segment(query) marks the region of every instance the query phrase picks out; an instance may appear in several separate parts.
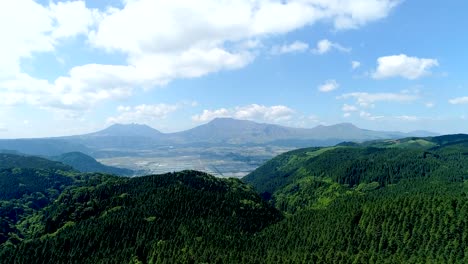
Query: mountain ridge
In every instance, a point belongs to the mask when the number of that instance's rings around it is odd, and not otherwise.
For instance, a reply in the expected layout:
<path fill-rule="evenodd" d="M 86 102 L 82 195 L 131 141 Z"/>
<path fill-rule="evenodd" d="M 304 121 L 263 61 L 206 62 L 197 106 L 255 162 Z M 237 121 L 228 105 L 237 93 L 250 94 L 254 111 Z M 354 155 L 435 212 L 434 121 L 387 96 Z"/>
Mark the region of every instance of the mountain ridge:
<path fill-rule="evenodd" d="M 69 152 L 81 152 L 96 157 L 95 153 L 107 153 L 128 152 L 135 153 L 155 149 L 161 147 L 176 146 L 240 146 L 247 145 L 278 146 L 297 148 L 311 146 L 331 146 L 345 141 L 352 142 L 362 142 L 371 140 L 394 139 L 416 136 L 426 136 L 434 132 L 418 131 L 409 133 L 386 131 L 376 131 L 360 128 L 351 123 L 340 123 L 327 126 L 322 124 L 312 128 L 300 128 L 229 118 L 216 118 L 209 122 L 184 131 L 169 133 L 164 133 L 147 125 L 141 124 L 115 124 L 101 130 L 87 134 L 52 138 L 0 140 L 0 149 L 19 151 L 23 153 L 35 155 L 56 156 Z"/>

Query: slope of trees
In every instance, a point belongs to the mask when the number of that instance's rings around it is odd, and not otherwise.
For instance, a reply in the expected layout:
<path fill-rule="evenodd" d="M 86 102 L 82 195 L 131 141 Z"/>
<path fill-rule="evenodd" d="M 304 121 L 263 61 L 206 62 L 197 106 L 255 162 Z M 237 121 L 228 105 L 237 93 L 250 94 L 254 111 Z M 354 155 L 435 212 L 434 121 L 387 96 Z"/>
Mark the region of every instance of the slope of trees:
<path fill-rule="evenodd" d="M 15 196 L 2 197 L 0 215 L 0 258 L 2 263 L 468 263 L 468 144 L 463 135 L 433 138 L 411 139 L 390 143 L 342 144 L 336 147 L 302 149 L 280 155 L 244 179 L 253 187 L 235 179 L 219 179 L 201 172 L 189 171 L 133 178 L 122 178 L 100 174 L 82 174 L 71 171 L 11 168 L 2 170 L 5 175 L 32 183 L 38 189 Z M 262 193 L 263 199 L 255 191 L 254 187 Z"/>
<path fill-rule="evenodd" d="M 248 186 L 235 179 L 219 179 L 200 172 L 187 171 L 178 173 L 129 179 L 116 178 L 97 185 L 79 187 L 65 190 L 56 201 L 37 217 L 35 222 L 27 223 L 37 229 L 24 242 L 14 247 L 6 248 L 1 257 L 11 263 L 34 263 L 39 259 L 54 263 L 78 262 L 87 263 L 127 263 L 131 260 L 154 261 L 164 258 L 168 263 L 185 262 L 192 260 L 212 262 L 224 255 L 232 254 L 236 248 L 240 248 L 251 235 L 282 219 L 281 214 L 265 202 Z"/>

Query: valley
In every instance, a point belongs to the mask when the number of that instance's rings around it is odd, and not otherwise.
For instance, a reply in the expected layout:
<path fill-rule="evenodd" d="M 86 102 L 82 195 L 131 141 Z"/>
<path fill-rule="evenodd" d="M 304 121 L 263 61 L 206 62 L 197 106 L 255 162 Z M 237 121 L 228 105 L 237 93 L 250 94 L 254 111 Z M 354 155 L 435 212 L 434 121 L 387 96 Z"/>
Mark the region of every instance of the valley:
<path fill-rule="evenodd" d="M 96 132 L 80 135 L 52 138 L 0 140 L 0 150 L 47 157 L 59 156 L 65 153 L 76 152 L 81 152 L 94 158 L 106 165 L 134 170 L 136 175 L 158 174 L 189 169 L 203 171 L 219 177 L 235 177 L 240 178 L 253 171 L 268 160 L 282 153 L 295 149 L 313 146 L 332 146 L 344 141 L 355 142 L 361 142 L 372 140 L 395 139 L 412 136 L 435 136 L 435 132 L 419 131 L 405 133 L 394 131 L 375 131 L 359 128 L 349 123 L 343 123 L 327 126 L 321 125 L 311 128 L 297 128 L 230 118 L 217 118 L 207 123 L 184 131 L 173 133 L 163 133 L 149 126 L 140 124 L 115 124 Z"/>
<path fill-rule="evenodd" d="M 99 158 L 98 161 L 109 166 L 128 168 L 138 172 L 139 175 L 158 174 L 186 170 L 196 170 L 205 172 L 220 177 L 233 177 L 240 178 L 255 170 L 265 162 L 277 155 L 291 150 L 291 147 L 269 146 L 231 146 L 189 147 L 162 147 L 132 155 L 112 157 Z"/>

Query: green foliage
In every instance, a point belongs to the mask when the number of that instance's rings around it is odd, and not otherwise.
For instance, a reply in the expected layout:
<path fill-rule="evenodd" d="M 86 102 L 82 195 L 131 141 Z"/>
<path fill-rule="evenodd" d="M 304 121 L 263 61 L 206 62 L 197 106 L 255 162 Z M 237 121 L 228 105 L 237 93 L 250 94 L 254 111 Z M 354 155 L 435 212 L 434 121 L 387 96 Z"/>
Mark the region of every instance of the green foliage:
<path fill-rule="evenodd" d="M 98 174 L 82 174 L 40 169 L 6 169 L 4 174 L 20 180 L 16 190 L 22 190 L 34 182 L 35 192 L 25 192 L 16 198 L 0 201 L 0 254 L 1 263 L 281 263 L 468 263 L 468 144 L 463 135 L 418 139 L 407 139 L 384 146 L 376 147 L 376 142 L 359 145 L 345 144 L 331 148 L 313 148 L 298 150 L 281 155 L 267 163 L 245 179 L 254 185 L 247 185 L 236 179 L 219 179 L 200 172 L 190 171 L 134 178 L 122 178 Z M 59 176 L 68 177 L 72 182 L 55 190 Z M 264 202 L 256 192 L 254 187 L 270 200 Z"/>
<path fill-rule="evenodd" d="M 464 183 L 430 182 L 420 179 L 415 181 L 405 180 L 396 185 L 370 192 L 364 195 L 354 194 L 340 197 L 324 209 L 302 210 L 280 222 L 265 229 L 252 241 L 253 245 L 259 245 L 249 258 L 254 258 L 256 254 L 262 254 L 266 262 L 286 262 L 301 263 L 307 260 L 312 263 L 466 263 L 468 257 L 465 252 L 467 247 L 468 229 L 467 215 L 468 211 L 467 189 Z"/>
<path fill-rule="evenodd" d="M 240 247 L 247 238 L 281 219 L 281 214 L 265 202 L 248 186 L 236 179 L 219 179 L 200 172 L 186 171 L 178 173 L 136 178 L 115 178 L 97 185 L 86 185 L 65 190 L 56 201 L 42 212 L 43 229 L 38 231 L 18 246 L 5 251 L 3 256 L 8 262 L 25 263 L 33 263 L 38 259 L 46 259 L 53 263 L 73 262 L 90 263 L 133 263 L 153 261 L 158 262 L 162 257 L 169 263 L 184 262 L 194 258 L 210 263 L 217 257 L 227 254 L 232 250 Z"/>
<path fill-rule="evenodd" d="M 109 177 L 101 174 L 79 174 L 70 167 L 64 164 L 36 157 L 15 155 L 0 154 L 0 158 L 3 162 L 0 171 L 0 244 L 13 246 L 19 243 L 25 238 L 31 236 L 44 228 L 44 224 L 38 214 L 41 210 L 53 202 L 65 189 L 79 186 L 83 184 L 93 184 Z"/>
<path fill-rule="evenodd" d="M 32 156 L 27 156 L 14 154 L 0 153 L 0 169 L 11 169 L 15 168 L 30 169 L 45 169 L 52 170 L 71 171 L 74 169 L 69 166 L 62 163 L 38 157 Z"/>
<path fill-rule="evenodd" d="M 445 179 L 449 177 L 451 181 L 461 181 L 468 178 L 468 154 L 468 143 L 463 143 L 456 138 L 456 143 L 451 142 L 443 146 L 433 147 L 429 144 L 427 148 L 380 148 L 361 146 L 342 146 L 338 148 L 327 148 L 319 149 L 315 148 L 298 150 L 286 153 L 275 158 L 244 178 L 246 182 L 253 184 L 260 193 L 267 193 L 269 197 L 278 190 L 303 178 L 312 177 L 330 178 L 340 184 L 346 184 L 353 187 L 363 183 L 377 182 L 382 186 L 398 183 L 402 179 L 437 177 Z"/>

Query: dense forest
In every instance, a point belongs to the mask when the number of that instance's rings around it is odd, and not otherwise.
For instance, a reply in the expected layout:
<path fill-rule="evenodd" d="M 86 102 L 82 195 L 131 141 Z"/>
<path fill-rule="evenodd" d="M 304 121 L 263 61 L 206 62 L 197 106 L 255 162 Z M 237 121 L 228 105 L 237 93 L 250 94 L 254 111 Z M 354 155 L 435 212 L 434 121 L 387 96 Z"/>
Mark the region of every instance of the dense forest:
<path fill-rule="evenodd" d="M 216 178 L 201 172 L 189 171 L 133 178 L 124 178 L 97 173 L 81 173 L 68 166 L 31 157 L 5 156 L 0 166 L 0 263 L 468 263 L 468 135 L 455 135 L 430 138 L 411 138 L 399 140 L 366 142 L 362 144 L 344 143 L 334 147 L 301 149 L 283 154 L 266 163 L 242 180 Z"/>

